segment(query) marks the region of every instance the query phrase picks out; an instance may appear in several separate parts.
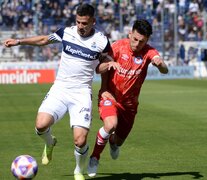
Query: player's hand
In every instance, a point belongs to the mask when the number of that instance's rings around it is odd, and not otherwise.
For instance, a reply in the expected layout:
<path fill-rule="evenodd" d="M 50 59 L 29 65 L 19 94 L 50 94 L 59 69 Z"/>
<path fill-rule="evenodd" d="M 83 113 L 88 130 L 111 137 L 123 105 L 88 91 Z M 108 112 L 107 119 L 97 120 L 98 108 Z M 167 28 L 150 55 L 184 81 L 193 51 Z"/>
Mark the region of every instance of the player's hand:
<path fill-rule="evenodd" d="M 152 59 L 152 64 L 158 68 L 161 73 L 166 74 L 168 73 L 168 69 L 167 65 L 166 65 L 161 57 L 156 57 Z"/>
<path fill-rule="evenodd" d="M 161 57 L 157 57 L 153 59 L 152 62 L 153 65 L 158 67 L 162 65 L 163 61 Z"/>
<path fill-rule="evenodd" d="M 7 47 L 15 46 L 19 45 L 19 40 L 15 39 L 8 39 L 4 41 L 4 46 Z"/>
<path fill-rule="evenodd" d="M 119 73 L 120 71 L 120 64 L 116 62 L 112 61 L 108 62 L 108 70 L 111 70 L 113 67 L 113 69 L 118 71 Z"/>
<path fill-rule="evenodd" d="M 115 98 L 110 92 L 106 91 L 100 91 L 100 93 L 99 91 L 100 95 L 104 100 L 109 99 L 114 99 L 112 100 L 116 101 Z"/>

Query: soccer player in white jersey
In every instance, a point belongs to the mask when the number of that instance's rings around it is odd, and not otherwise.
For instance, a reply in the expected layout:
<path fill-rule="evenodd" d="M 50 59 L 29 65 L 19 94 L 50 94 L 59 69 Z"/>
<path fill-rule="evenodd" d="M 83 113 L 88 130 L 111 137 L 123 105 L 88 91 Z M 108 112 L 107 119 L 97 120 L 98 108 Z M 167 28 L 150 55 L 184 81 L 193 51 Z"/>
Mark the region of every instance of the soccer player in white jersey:
<path fill-rule="evenodd" d="M 76 25 L 74 26 L 58 29 L 54 34 L 38 36 L 20 39 L 8 39 L 4 41 L 4 45 L 8 47 L 20 45 L 29 45 L 40 46 L 58 42 L 61 42 L 63 46 L 61 58 L 57 76 L 55 81 L 39 108 L 36 120 L 36 126 L 35 124 L 36 133 L 45 141 L 45 145 L 42 157 L 42 164 L 47 165 L 52 158 L 52 151 L 57 142 L 56 137 L 51 134 L 51 126 L 58 121 L 68 112 L 70 116 L 70 125 L 73 130 L 73 135 L 75 148 L 74 153 L 76 161 L 76 166 L 74 170 L 74 176 L 75 180 L 85 180 L 83 174 L 85 162 L 88 152 L 87 137 L 91 123 L 92 99 L 92 81 L 94 72 L 99 62 L 99 56 L 107 55 L 111 47 L 107 37 L 94 28 L 95 21 L 94 14 L 94 8 L 88 4 L 82 4 L 77 8 L 76 17 Z"/>

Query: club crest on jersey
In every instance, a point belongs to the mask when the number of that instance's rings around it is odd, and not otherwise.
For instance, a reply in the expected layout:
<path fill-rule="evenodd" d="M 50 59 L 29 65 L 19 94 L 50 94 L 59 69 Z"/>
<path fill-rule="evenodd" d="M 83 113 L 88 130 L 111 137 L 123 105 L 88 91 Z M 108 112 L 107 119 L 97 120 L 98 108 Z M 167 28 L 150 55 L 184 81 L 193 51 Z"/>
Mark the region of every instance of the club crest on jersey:
<path fill-rule="evenodd" d="M 94 50 L 97 46 L 95 42 L 93 42 L 91 46 Z"/>
<path fill-rule="evenodd" d="M 134 57 L 134 63 L 137 64 L 142 64 L 143 60 L 142 57 Z"/>
<path fill-rule="evenodd" d="M 104 106 L 111 106 L 112 104 L 113 103 L 109 100 L 105 100 L 104 102 Z"/>

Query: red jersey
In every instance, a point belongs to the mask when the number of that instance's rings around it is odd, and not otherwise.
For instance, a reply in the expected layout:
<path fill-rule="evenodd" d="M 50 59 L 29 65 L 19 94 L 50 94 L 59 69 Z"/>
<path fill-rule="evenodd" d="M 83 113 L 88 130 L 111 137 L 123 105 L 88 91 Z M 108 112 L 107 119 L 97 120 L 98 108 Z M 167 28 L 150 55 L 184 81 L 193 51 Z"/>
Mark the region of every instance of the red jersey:
<path fill-rule="evenodd" d="M 152 58 L 155 56 L 159 56 L 159 55 L 158 51 L 154 48 L 147 44 L 145 46 L 140 52 L 135 54 L 131 49 L 130 47 L 130 43 L 129 39 L 123 39 L 117 41 L 112 44 L 112 51 L 110 55 L 114 58 L 114 60 L 120 64 L 121 70 L 119 73 L 117 70 L 111 70 L 109 74 L 108 89 L 115 95 L 117 102 L 121 104 L 126 107 L 136 107 L 138 104 L 138 97 L 143 83 L 146 77 L 147 73 L 148 66 L 151 62 Z"/>

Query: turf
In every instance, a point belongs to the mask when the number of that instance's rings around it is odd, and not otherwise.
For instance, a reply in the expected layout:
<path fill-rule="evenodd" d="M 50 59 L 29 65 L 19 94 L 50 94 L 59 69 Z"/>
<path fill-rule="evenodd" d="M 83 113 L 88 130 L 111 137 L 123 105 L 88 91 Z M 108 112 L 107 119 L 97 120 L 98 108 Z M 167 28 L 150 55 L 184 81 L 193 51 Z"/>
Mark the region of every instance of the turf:
<path fill-rule="evenodd" d="M 148 180 L 152 179 L 173 180 L 207 179 L 207 140 L 207 79 L 201 80 L 196 79 L 192 80 L 147 80 L 143 86 L 140 96 L 139 112 L 132 131 L 121 150 L 119 159 L 115 161 L 110 159 L 108 145 L 102 155 L 98 171 L 98 176 L 92 180 Z M 53 134 L 57 137 L 58 141 L 57 145 L 54 150 L 53 161 L 46 167 L 41 165 L 41 156 L 43 148 L 43 141 L 35 135 L 34 124 L 37 110 L 41 102 L 51 85 L 1 85 L 0 92 L 0 180 L 13 180 L 14 178 L 9 170 L 13 159 L 20 154 L 29 154 L 36 158 L 39 168 L 36 180 L 73 180 L 74 161 L 73 148 L 72 132 L 69 127 L 69 118 L 67 114 L 58 124 L 53 127 Z M 99 119 L 97 108 L 97 96 L 99 84 L 95 82 L 93 98 L 94 102 L 92 127 L 88 139 L 91 154 L 97 130 L 101 127 L 102 123 Z M 90 179 L 85 175 L 86 179 Z"/>

